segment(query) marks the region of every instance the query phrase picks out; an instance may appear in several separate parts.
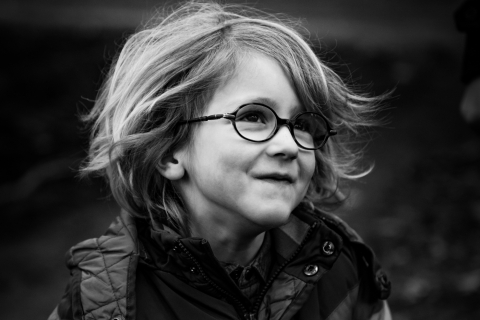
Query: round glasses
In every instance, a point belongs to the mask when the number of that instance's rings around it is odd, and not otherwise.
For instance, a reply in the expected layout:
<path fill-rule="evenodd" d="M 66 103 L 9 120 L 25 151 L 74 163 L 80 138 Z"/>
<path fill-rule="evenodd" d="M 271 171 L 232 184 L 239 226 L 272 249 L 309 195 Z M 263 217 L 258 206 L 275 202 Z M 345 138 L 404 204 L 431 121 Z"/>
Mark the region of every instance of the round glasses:
<path fill-rule="evenodd" d="M 324 146 L 330 136 L 336 135 L 337 131 L 332 129 L 323 115 L 315 112 L 304 112 L 297 115 L 291 119 L 283 119 L 278 116 L 273 109 L 265 105 L 257 103 L 252 103 L 241 106 L 232 113 L 218 114 L 200 117 L 179 122 L 185 124 L 202 121 L 206 121 L 220 119 L 224 118 L 230 120 L 237 133 L 243 138 L 249 141 L 258 142 L 263 142 L 272 138 L 278 131 L 282 125 L 286 125 L 291 133 L 294 140 L 299 147 L 309 150 L 315 150 Z"/>

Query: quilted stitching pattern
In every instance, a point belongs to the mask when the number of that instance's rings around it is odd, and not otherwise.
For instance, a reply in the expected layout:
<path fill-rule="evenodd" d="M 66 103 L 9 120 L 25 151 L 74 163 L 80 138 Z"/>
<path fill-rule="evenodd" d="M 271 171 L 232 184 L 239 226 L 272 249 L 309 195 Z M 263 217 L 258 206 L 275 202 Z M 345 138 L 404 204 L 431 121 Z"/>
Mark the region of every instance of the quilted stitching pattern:
<path fill-rule="evenodd" d="M 84 319 L 92 320 L 101 319 L 110 319 L 120 316 L 124 320 L 126 313 L 126 304 L 127 286 L 126 279 L 127 271 L 130 265 L 130 257 L 137 254 L 136 235 L 136 231 L 131 219 L 126 212 L 122 212 L 122 216 L 117 218 L 117 221 L 112 224 L 104 235 L 97 239 L 91 239 L 84 241 L 70 249 L 70 255 L 67 265 L 71 268 L 79 268 L 82 272 L 82 280 L 80 285 L 81 291 L 81 299 L 84 312 Z"/>
<path fill-rule="evenodd" d="M 288 310 L 293 300 L 295 300 L 303 291 L 307 287 L 311 290 L 312 285 L 308 286 L 305 282 L 290 275 L 284 272 L 282 272 L 277 279 L 273 282 L 272 288 L 281 288 L 281 290 L 274 290 L 272 289 L 267 293 L 270 297 L 271 320 L 279 319 L 283 316 L 285 311 Z M 266 306 L 264 300 L 260 309 L 259 314 L 260 320 L 265 314 L 265 310 Z"/>

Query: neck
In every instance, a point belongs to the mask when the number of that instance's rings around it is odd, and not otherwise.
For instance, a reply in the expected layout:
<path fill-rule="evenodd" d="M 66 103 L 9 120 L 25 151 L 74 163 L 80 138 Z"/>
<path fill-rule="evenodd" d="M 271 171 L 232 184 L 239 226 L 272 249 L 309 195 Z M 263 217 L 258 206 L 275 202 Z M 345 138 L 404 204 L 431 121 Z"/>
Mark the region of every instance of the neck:
<path fill-rule="evenodd" d="M 209 241 L 210 245 L 215 256 L 220 261 L 236 264 L 244 266 L 250 263 L 258 252 L 264 240 L 265 232 L 259 234 L 247 236 L 239 236 L 226 229 L 220 230 L 205 230 L 200 226 L 198 226 L 192 230 L 192 235 L 196 237 L 202 237 Z"/>

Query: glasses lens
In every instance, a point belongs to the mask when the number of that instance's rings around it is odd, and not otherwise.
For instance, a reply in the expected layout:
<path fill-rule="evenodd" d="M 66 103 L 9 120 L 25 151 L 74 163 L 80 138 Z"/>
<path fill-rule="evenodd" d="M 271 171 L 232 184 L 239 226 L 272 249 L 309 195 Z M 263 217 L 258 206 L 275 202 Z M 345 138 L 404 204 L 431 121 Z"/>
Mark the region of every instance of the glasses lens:
<path fill-rule="evenodd" d="M 262 141 L 268 138 L 275 129 L 276 125 L 276 118 L 272 110 L 262 105 L 251 104 L 245 106 L 238 110 L 235 119 L 235 124 L 238 131 L 244 138 L 255 141 Z"/>
<path fill-rule="evenodd" d="M 319 114 L 311 112 L 306 112 L 308 113 L 304 113 L 297 118 L 294 123 L 294 134 L 296 139 L 301 146 L 307 148 L 318 148 L 322 146 L 325 142 L 328 136 L 328 127 L 326 122 L 324 118 Z"/>

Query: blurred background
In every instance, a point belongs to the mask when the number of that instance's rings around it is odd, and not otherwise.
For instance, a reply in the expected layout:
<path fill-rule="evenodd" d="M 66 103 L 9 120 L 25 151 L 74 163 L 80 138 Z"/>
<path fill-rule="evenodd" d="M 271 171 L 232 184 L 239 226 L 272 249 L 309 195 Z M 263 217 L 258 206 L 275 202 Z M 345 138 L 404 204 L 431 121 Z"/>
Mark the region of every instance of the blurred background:
<path fill-rule="evenodd" d="M 375 95 L 396 88 L 393 97 L 379 116 L 389 118 L 388 124 L 371 132 L 371 140 L 366 149 L 367 159 L 375 162 L 375 171 L 352 186 L 350 201 L 337 213 L 355 227 L 376 252 L 394 284 L 389 302 L 395 319 L 480 319 L 480 139 L 463 122 L 458 111 L 463 87 L 459 80 L 464 38 L 455 28 L 453 13 L 460 4 L 460 0 L 294 0 L 258 0 L 250 3 L 261 9 L 305 19 L 305 25 L 321 46 L 321 53 L 345 79 L 351 78 Z M 130 0 L 1 0 L 0 5 L 1 62 L 0 73 L 1 117 L 0 224 L 0 319 L 46 319 L 61 297 L 69 275 L 64 263 L 64 254 L 74 244 L 87 238 L 101 235 L 119 211 L 108 194 L 108 187 L 100 180 L 78 180 L 76 170 L 87 152 L 88 136 L 78 116 L 91 108 L 107 66 L 127 36 L 157 8 L 176 1 Z"/>

